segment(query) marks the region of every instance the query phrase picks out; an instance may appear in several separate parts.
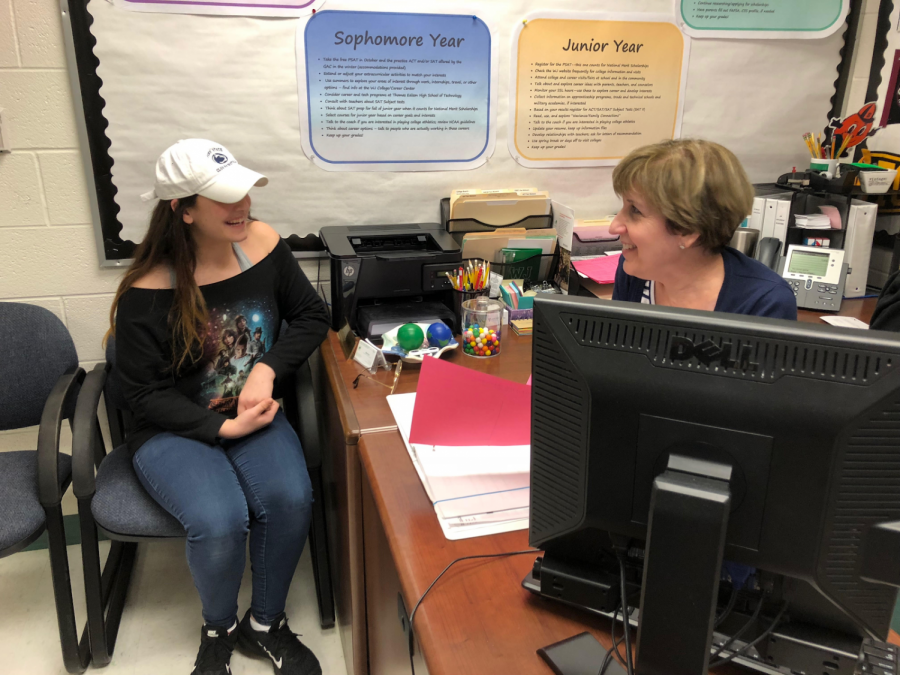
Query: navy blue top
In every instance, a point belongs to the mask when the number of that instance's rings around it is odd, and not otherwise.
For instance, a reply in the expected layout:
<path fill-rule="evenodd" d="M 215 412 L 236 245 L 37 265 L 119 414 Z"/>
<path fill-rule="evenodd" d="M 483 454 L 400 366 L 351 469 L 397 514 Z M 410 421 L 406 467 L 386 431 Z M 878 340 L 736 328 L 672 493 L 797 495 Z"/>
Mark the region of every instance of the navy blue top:
<path fill-rule="evenodd" d="M 714 311 L 793 320 L 797 320 L 797 304 L 792 290 L 784 279 L 761 263 L 730 247 L 725 247 L 722 252 L 725 274 Z M 623 269 L 624 259 L 622 255 L 617 269 L 612 299 L 640 303 L 646 281 L 625 273 Z"/>

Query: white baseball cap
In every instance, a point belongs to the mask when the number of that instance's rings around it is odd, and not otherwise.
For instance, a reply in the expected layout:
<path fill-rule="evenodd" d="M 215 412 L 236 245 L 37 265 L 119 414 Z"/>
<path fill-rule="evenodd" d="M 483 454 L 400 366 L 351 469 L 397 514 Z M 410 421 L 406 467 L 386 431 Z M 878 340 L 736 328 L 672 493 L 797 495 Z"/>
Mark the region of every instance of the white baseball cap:
<path fill-rule="evenodd" d="M 180 199 L 196 194 L 221 203 L 235 203 L 244 198 L 252 187 L 265 185 L 269 182 L 265 176 L 240 165 L 226 148 L 214 142 L 202 139 L 187 139 L 179 141 L 165 150 L 157 161 L 155 170 L 156 178 L 153 191 L 141 195 L 142 201 Z"/>

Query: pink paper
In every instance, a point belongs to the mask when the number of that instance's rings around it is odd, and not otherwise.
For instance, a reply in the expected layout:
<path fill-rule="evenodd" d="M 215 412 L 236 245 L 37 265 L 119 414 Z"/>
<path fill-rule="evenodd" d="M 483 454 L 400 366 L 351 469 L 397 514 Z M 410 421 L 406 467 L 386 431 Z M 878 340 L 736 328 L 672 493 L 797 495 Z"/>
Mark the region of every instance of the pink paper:
<path fill-rule="evenodd" d="M 528 381 L 527 380 L 526 385 L 530 386 L 532 382 L 532 376 L 529 376 Z"/>
<path fill-rule="evenodd" d="M 828 216 L 830 223 L 832 229 L 841 229 L 842 225 L 840 213 L 836 207 L 832 205 L 820 205 L 820 209 L 822 213 Z"/>
<path fill-rule="evenodd" d="M 620 255 L 602 256 L 587 260 L 573 261 L 572 264 L 578 272 L 585 275 L 594 281 L 601 284 L 613 283 L 619 262 Z"/>
<path fill-rule="evenodd" d="M 421 367 L 409 440 L 413 443 L 447 446 L 505 446 L 530 444 L 531 387 L 510 381 L 437 359 L 424 359 Z"/>

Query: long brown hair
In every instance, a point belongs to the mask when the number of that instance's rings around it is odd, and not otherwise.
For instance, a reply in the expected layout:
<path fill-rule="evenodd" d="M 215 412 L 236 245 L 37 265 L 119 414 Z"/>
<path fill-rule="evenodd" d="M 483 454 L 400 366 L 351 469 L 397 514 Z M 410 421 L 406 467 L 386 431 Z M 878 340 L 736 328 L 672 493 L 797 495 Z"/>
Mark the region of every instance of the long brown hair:
<path fill-rule="evenodd" d="M 173 368 L 176 372 L 187 362 L 193 365 L 201 356 L 208 318 L 206 304 L 194 277 L 196 265 L 196 245 L 191 232 L 191 228 L 184 220 L 185 211 L 196 204 L 196 195 L 178 200 L 173 209 L 169 200 L 160 200 L 153 211 L 147 233 L 135 252 L 134 260 L 121 281 L 113 301 L 110 313 L 110 326 L 104 341 L 115 334 L 116 313 L 122 295 L 133 286 L 135 282 L 161 265 L 175 272 L 174 296 L 168 319 L 172 350 Z"/>

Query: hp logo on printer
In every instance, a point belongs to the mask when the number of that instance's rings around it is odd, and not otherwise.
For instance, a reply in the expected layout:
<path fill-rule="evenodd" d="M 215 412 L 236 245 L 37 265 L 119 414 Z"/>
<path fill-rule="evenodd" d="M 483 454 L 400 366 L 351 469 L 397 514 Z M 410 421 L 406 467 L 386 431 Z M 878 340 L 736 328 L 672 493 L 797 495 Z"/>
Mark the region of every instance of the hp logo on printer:
<path fill-rule="evenodd" d="M 723 342 L 721 347 L 709 339 L 695 345 L 690 338 L 676 336 L 672 338 L 669 351 L 669 357 L 673 362 L 684 361 L 695 358 L 703 365 L 710 366 L 716 363 L 725 368 L 734 368 L 746 372 L 758 372 L 759 364 L 751 360 L 753 348 L 750 344 L 741 345 L 735 359 L 731 359 L 733 346 L 730 341 Z"/>
<path fill-rule="evenodd" d="M 221 153 L 215 153 L 211 158 L 218 164 L 225 164 L 228 160 L 227 156 Z"/>
<path fill-rule="evenodd" d="M 343 268 L 343 273 L 345 277 L 350 277 L 354 276 L 355 272 L 354 266 L 348 265 Z"/>

